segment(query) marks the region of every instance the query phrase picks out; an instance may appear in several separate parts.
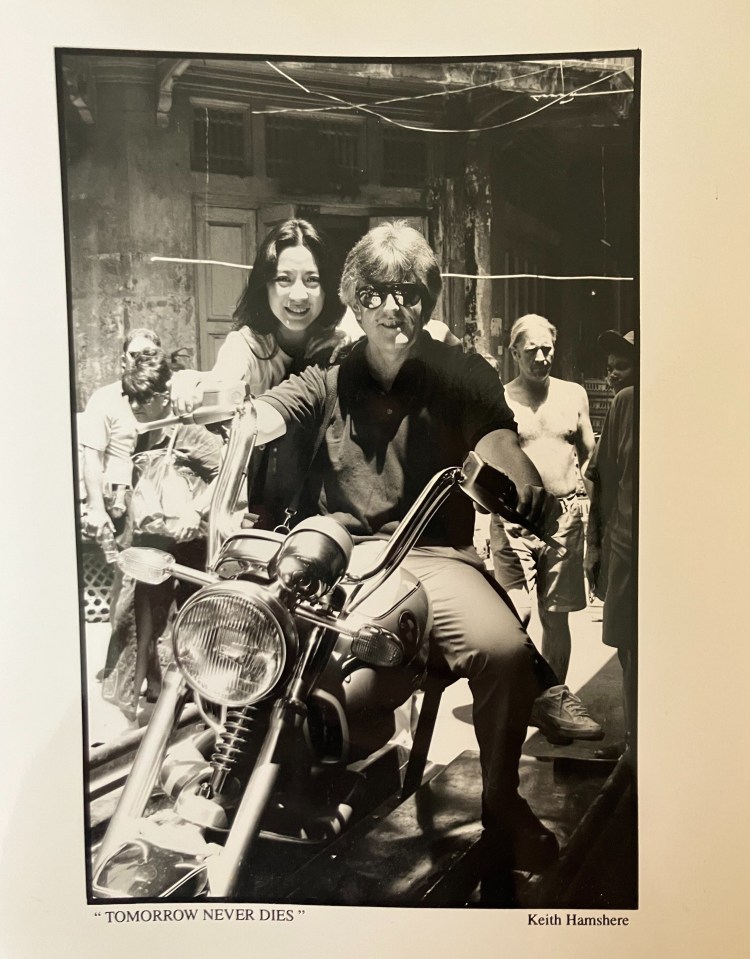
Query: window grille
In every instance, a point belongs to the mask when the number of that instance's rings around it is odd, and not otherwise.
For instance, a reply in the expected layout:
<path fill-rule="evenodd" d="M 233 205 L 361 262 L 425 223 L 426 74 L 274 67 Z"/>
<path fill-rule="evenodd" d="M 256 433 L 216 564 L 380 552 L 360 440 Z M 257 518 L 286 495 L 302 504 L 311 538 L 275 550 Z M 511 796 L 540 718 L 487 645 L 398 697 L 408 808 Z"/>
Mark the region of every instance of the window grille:
<path fill-rule="evenodd" d="M 266 171 L 268 176 L 294 182 L 287 185 L 321 190 L 336 189 L 340 190 L 361 180 L 363 171 L 363 125 L 345 121 L 269 116 L 266 121 Z"/>
<path fill-rule="evenodd" d="M 251 173 L 249 138 L 245 112 L 201 106 L 195 106 L 193 110 L 193 137 L 192 168 L 197 171 L 240 175 Z"/>
<path fill-rule="evenodd" d="M 531 313 L 545 313 L 545 282 L 535 278 L 541 271 L 537 262 L 510 252 L 506 251 L 504 255 L 504 273 L 509 274 L 532 274 L 533 276 L 520 279 L 507 280 L 503 282 L 503 301 L 502 306 L 509 328 L 515 320 L 524 315 Z"/>
<path fill-rule="evenodd" d="M 427 174 L 427 150 L 426 135 L 413 131 L 398 129 L 385 129 L 383 135 L 383 184 L 389 186 L 404 186 L 421 187 L 425 185 Z"/>

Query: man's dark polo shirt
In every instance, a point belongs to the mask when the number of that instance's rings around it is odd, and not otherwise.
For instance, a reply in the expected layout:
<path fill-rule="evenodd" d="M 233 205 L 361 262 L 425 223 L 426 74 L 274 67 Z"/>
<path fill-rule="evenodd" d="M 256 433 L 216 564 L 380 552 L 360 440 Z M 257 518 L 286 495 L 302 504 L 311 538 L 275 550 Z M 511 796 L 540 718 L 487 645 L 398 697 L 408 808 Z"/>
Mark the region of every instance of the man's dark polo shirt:
<path fill-rule="evenodd" d="M 317 513 L 334 516 L 355 536 L 390 535 L 434 474 L 447 467 L 458 466 L 483 436 L 497 429 L 518 430 L 497 374 L 482 357 L 436 341 L 423 331 L 412 353 L 387 393 L 371 374 L 365 356 L 366 339 L 359 342 L 339 366 L 336 408 L 318 453 L 305 479 L 305 492 L 300 505 L 300 517 Z M 261 396 L 281 414 L 289 428 L 300 428 L 304 436 L 318 435 L 326 398 L 326 371 L 312 366 Z M 419 544 L 461 547 L 472 544 L 475 514 L 470 500 L 454 491 L 428 527 Z"/>

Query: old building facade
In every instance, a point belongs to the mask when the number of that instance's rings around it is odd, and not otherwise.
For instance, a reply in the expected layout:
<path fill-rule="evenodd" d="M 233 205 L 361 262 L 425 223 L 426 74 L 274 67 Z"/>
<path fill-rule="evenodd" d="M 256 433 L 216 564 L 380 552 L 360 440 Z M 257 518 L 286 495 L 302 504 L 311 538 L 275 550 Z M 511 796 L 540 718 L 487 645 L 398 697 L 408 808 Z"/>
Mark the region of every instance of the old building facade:
<path fill-rule="evenodd" d="M 446 276 L 439 316 L 472 348 L 498 356 L 505 377 L 513 375 L 506 337 L 514 319 L 528 311 L 544 313 L 560 328 L 557 375 L 581 380 L 601 373 L 595 338 L 605 328 L 632 329 L 637 323 L 637 120 L 633 57 L 593 57 L 561 61 L 506 59 L 458 62 L 372 62 L 274 61 L 61 51 L 58 55 L 72 337 L 78 410 L 95 388 L 118 377 L 121 341 L 130 329 L 144 325 L 158 330 L 167 351 L 181 350 L 189 366 L 210 367 L 248 273 L 230 264 L 249 265 L 268 227 L 292 215 L 306 217 L 329 234 L 339 259 L 372 224 L 387 218 L 406 218 L 428 235 Z M 577 275 L 577 280 L 542 279 Z"/>

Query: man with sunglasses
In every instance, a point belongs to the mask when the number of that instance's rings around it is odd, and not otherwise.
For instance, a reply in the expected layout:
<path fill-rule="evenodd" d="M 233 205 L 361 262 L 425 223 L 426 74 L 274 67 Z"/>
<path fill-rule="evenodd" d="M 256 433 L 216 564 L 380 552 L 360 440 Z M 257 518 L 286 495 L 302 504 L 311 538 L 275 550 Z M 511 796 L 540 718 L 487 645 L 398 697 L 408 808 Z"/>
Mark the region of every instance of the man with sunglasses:
<path fill-rule="evenodd" d="M 342 522 L 359 543 L 354 550 L 380 548 L 435 473 L 444 468 L 460 465 L 470 449 L 504 470 L 514 481 L 519 491 L 519 509 L 531 521 L 549 529 L 560 512 L 556 500 L 544 491 L 539 474 L 520 448 L 514 419 L 494 371 L 483 358 L 435 341 L 424 331 L 443 284 L 435 255 L 420 233 L 401 222 L 380 224 L 359 241 L 346 258 L 340 288 L 341 298 L 353 311 L 365 334 L 334 372 L 312 367 L 261 396 L 256 405 L 262 442 L 277 438 L 291 428 L 323 439 L 305 478 L 298 516 L 325 513 Z M 490 866 L 538 871 L 556 857 L 557 842 L 518 794 L 518 763 L 532 704 L 539 691 L 556 680 L 535 649 L 499 587 L 484 573 L 483 564 L 473 547 L 474 509 L 468 498 L 455 493 L 432 521 L 404 563 L 427 588 L 434 612 L 432 660 L 435 668 L 469 680 L 483 779 L 483 821 Z M 332 384 L 337 395 L 329 422 L 323 420 Z"/>
<path fill-rule="evenodd" d="M 127 499 L 132 483 L 132 458 L 137 442 L 136 422 L 131 404 L 133 397 L 128 394 L 127 379 L 122 378 L 95 391 L 90 398 L 83 413 L 79 418 L 79 444 L 82 449 L 83 475 L 86 494 L 84 529 L 87 536 L 100 542 L 106 528 L 120 533 L 127 506 Z M 138 357 L 155 357 L 161 344 L 159 336 L 149 328 L 138 328 L 131 331 L 124 341 L 120 367 L 124 375 L 133 370 Z"/>

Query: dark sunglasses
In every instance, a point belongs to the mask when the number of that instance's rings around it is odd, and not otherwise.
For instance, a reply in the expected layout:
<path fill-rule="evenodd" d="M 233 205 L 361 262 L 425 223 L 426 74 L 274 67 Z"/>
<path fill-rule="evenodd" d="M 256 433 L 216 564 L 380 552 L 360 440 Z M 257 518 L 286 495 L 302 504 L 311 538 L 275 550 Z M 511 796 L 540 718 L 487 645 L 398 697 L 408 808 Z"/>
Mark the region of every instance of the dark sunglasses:
<path fill-rule="evenodd" d="M 390 294 L 399 306 L 413 307 L 421 300 L 422 288 L 419 284 L 409 283 L 386 284 L 370 285 L 357 290 L 356 297 L 359 303 L 366 309 L 376 309 L 382 305 Z"/>

